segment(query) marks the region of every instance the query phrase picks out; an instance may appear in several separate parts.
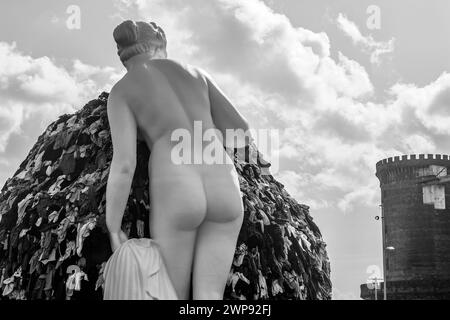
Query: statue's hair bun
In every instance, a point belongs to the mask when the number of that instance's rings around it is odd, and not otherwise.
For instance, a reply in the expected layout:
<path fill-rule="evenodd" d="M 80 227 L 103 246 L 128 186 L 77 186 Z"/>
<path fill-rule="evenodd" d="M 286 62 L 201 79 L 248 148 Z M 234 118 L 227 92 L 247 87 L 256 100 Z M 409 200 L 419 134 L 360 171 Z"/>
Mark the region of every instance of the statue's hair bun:
<path fill-rule="evenodd" d="M 160 50 L 165 51 L 167 43 L 166 37 L 163 29 L 153 22 L 147 23 L 148 22 L 139 21 L 135 22 L 130 20 L 127 20 L 118 25 L 113 32 L 113 36 L 117 44 L 118 54 L 122 62 L 127 60 L 135 55 L 146 52 L 150 52 L 154 55 Z"/>
<path fill-rule="evenodd" d="M 138 39 L 138 32 L 136 22 L 129 20 L 123 22 L 114 29 L 113 36 L 118 46 L 124 47 L 132 45 L 136 43 Z"/>

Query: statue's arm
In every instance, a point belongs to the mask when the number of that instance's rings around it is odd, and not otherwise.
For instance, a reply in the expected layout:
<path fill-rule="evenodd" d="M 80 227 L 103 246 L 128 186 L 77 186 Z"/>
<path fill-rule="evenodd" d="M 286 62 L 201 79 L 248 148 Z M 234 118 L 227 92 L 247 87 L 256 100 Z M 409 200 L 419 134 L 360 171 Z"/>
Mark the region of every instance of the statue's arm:
<path fill-rule="evenodd" d="M 126 240 L 126 236 L 121 229 L 122 220 L 125 208 L 127 203 L 136 165 L 136 147 L 137 129 L 135 120 L 132 112 L 120 94 L 116 92 L 113 87 L 109 96 L 107 110 L 111 134 L 113 149 L 113 155 L 107 184 L 106 197 L 106 221 L 107 227 L 110 233 L 112 249 L 116 250 L 120 244 Z"/>
<path fill-rule="evenodd" d="M 208 75 L 205 71 L 201 70 L 201 72 L 205 79 L 208 87 L 208 91 L 211 109 L 211 113 L 214 124 L 221 132 L 225 140 L 224 145 L 228 147 L 242 147 L 247 144 L 251 138 L 248 121 L 245 118 L 236 108 L 230 100 L 220 88 L 210 75 Z M 238 146 L 231 145 L 233 138 L 229 141 L 226 140 L 227 129 L 233 129 L 238 138 Z M 247 135 L 241 135 L 242 131 Z"/>

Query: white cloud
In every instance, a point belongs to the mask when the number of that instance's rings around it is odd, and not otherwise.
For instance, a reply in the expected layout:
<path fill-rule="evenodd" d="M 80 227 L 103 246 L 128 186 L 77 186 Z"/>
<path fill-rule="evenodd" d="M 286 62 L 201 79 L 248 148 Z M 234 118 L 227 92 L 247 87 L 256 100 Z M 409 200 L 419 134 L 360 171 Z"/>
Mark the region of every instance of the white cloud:
<path fill-rule="evenodd" d="M 328 207 L 329 203 L 325 199 L 315 198 L 309 198 L 305 192 L 310 186 L 314 184 L 313 179 L 315 178 L 308 173 L 302 174 L 295 171 L 289 170 L 283 170 L 285 171 L 278 172 L 275 176 L 277 180 L 281 181 L 291 196 L 297 199 L 301 199 L 301 202 L 306 204 L 312 208 L 312 210 L 316 210 L 322 208 Z"/>
<path fill-rule="evenodd" d="M 393 105 L 397 109 L 402 113 L 403 121 L 407 123 L 411 123 L 417 120 L 423 128 L 423 132 L 448 135 L 450 134 L 450 105 L 450 73 L 443 73 L 440 77 L 433 82 L 423 87 L 418 87 L 411 84 L 397 84 L 392 87 L 391 91 L 397 98 Z"/>
<path fill-rule="evenodd" d="M 304 175 L 303 176 L 297 172 L 290 170 L 285 170 L 277 174 L 277 177 L 283 180 L 283 184 L 285 185 L 286 190 L 291 193 L 292 197 L 302 198 L 304 197 L 303 188 L 310 184 L 311 177 Z"/>
<path fill-rule="evenodd" d="M 126 1 L 127 7 L 132 7 L 144 20 L 154 20 L 167 31 L 169 57 L 208 67 L 208 71 L 217 76 L 218 74 L 233 75 L 234 81 L 255 87 L 263 91 L 266 95 L 278 95 L 287 101 L 289 105 L 306 107 L 319 97 L 324 96 L 334 99 L 333 94 L 343 93 L 358 96 L 372 92 L 372 86 L 364 69 L 358 64 L 342 55 L 339 63 L 330 59 L 330 41 L 325 33 L 315 33 L 307 29 L 294 27 L 286 16 L 276 13 L 261 1 L 225 0 L 215 1 L 195 0 L 188 2 L 176 0 L 162 1 L 152 1 Z"/>
<path fill-rule="evenodd" d="M 0 151 L 4 150 L 6 144 L 11 133 L 19 130 L 22 117 L 23 117 L 23 107 L 20 105 L 12 106 L 3 100 L 0 109 Z"/>
<path fill-rule="evenodd" d="M 344 14 L 340 13 L 336 21 L 338 26 L 347 36 L 351 38 L 354 44 L 361 45 L 366 52 L 370 54 L 370 59 L 371 63 L 376 64 L 380 64 L 381 60 L 380 56 L 389 53 L 393 52 L 395 39 L 393 38 L 386 42 L 376 41 L 371 35 L 363 36 L 357 25 L 352 21 L 347 18 Z"/>
<path fill-rule="evenodd" d="M 353 211 L 357 205 L 368 207 L 375 207 L 379 204 L 378 197 L 379 193 L 377 184 L 375 183 L 368 186 L 359 186 L 350 192 L 344 195 L 342 199 L 338 201 L 338 208 L 344 213 Z"/>
<path fill-rule="evenodd" d="M 58 65 L 51 59 L 45 56 L 41 57 L 33 57 L 19 51 L 15 43 L 0 42 L 0 153 L 4 152 L 13 133 L 20 133 L 25 136 L 38 136 L 43 129 L 60 114 L 71 112 L 80 107 L 89 100 L 96 97 L 101 91 L 109 89 L 118 76 L 113 68 L 101 68 L 87 65 L 78 60 L 74 61 L 71 70 Z M 39 122 L 40 126 L 32 128 L 22 126 L 28 119 L 35 119 Z M 6 162 L 8 154 L 0 154 Z M 36 130 L 33 134 L 30 130 Z"/>
<path fill-rule="evenodd" d="M 43 100 L 66 101 L 73 102 L 76 98 L 76 82 L 69 75 L 66 70 L 59 68 L 47 57 L 33 58 L 23 54 L 18 51 L 15 43 L 11 44 L 0 41 L 0 73 L 1 91 L 2 95 L 12 96 L 18 98 L 25 98 L 30 101 Z"/>

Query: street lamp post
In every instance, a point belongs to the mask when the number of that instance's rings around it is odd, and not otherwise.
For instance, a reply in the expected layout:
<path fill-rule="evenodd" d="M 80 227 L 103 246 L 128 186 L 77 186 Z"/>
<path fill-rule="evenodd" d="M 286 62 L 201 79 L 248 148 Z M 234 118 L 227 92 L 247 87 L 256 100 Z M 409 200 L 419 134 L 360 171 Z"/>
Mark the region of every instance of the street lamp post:
<path fill-rule="evenodd" d="M 385 270 L 383 271 L 384 275 L 384 300 L 387 300 L 387 293 L 386 284 L 387 282 L 386 277 L 387 267 L 385 264 Z M 386 247 L 385 247 L 383 251 L 384 251 L 385 255 L 390 252 L 394 251 L 395 249 L 394 247 L 390 246 Z M 386 265 L 387 263 L 387 258 L 386 260 Z"/>
<path fill-rule="evenodd" d="M 386 251 L 392 251 L 396 249 L 392 246 L 386 247 L 385 230 L 384 206 L 382 204 L 380 205 L 379 205 L 381 209 L 381 213 L 382 231 L 382 244 L 383 264 L 383 299 L 387 301 L 387 279 L 386 274 L 387 270 L 386 261 L 387 263 L 386 256 Z"/>
<path fill-rule="evenodd" d="M 380 205 L 381 209 L 382 235 L 382 244 L 383 264 L 383 296 L 384 300 L 387 300 L 387 294 L 386 275 L 386 252 L 385 235 L 385 228 L 384 213 L 384 209 L 383 205 Z"/>
<path fill-rule="evenodd" d="M 378 300 L 378 296 L 377 287 L 378 283 L 377 280 L 375 280 L 374 285 L 375 300 Z"/>

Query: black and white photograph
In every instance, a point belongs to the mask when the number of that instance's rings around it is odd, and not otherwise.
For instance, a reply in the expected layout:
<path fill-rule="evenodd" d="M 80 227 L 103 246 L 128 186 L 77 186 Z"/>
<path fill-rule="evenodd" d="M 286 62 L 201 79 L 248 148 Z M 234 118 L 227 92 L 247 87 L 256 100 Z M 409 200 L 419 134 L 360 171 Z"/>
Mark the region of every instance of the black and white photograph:
<path fill-rule="evenodd" d="M 0 1 L 0 306 L 19 300 L 61 302 L 119 300 L 172 300 L 165 319 L 238 319 L 269 318 L 287 310 L 301 310 L 304 300 L 450 300 L 450 2 L 445 0 L 93 0 Z"/>

